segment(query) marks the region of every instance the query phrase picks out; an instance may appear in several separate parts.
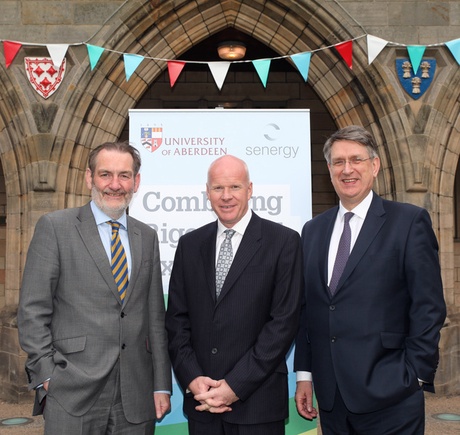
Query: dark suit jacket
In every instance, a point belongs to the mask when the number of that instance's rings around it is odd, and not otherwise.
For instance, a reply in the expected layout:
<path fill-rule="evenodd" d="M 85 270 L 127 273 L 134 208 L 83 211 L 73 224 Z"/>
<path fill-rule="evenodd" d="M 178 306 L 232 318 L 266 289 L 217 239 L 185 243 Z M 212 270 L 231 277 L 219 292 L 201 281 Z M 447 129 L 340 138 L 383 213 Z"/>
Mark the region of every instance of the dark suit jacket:
<path fill-rule="evenodd" d="M 446 315 L 438 256 L 438 246 L 428 213 L 423 208 L 385 200 L 374 194 L 371 205 L 334 296 L 330 297 L 327 284 L 327 267 L 329 243 L 338 209 L 334 208 L 306 223 L 302 232 L 304 258 L 305 302 L 299 331 L 296 341 L 295 370 L 312 371 L 314 387 L 320 408 L 327 410 L 332 408 L 337 385 L 348 409 L 355 413 L 372 412 L 400 402 L 419 388 L 418 378 L 432 384 L 437 366 L 439 334 Z"/>
<path fill-rule="evenodd" d="M 208 376 L 214 379 L 225 379 L 240 399 L 232 405 L 232 411 L 220 417 L 231 423 L 252 424 L 283 420 L 288 414 L 287 370 L 285 356 L 291 345 L 298 326 L 302 282 L 300 236 L 293 230 L 259 217 L 253 214 L 234 259 L 217 303 L 215 297 L 215 266 L 217 222 L 211 223 L 181 237 L 176 253 L 169 289 L 169 298 L 166 322 L 169 338 L 170 355 L 178 382 L 185 391 L 192 380 L 199 376 Z M 197 403 L 189 392 L 184 399 L 184 411 L 190 419 L 205 421 L 215 418 L 213 414 L 194 411 Z"/>
<path fill-rule="evenodd" d="M 162 288 L 157 233 L 148 226 L 128 216 L 128 233 L 132 258 L 132 269 L 126 298 L 122 306 L 111 270 L 110 263 L 102 244 L 91 208 L 88 203 L 85 207 L 58 211 L 44 216 L 38 221 L 28 252 L 21 290 L 18 317 L 20 344 L 28 355 L 26 363 L 30 390 L 50 377 L 49 391 L 69 414 L 80 416 L 87 412 L 96 400 L 111 370 L 119 358 L 122 402 L 126 417 L 132 424 L 155 419 L 152 391 L 171 390 L 171 371 L 167 348 L 167 335 L 164 326 L 164 298 Z"/>

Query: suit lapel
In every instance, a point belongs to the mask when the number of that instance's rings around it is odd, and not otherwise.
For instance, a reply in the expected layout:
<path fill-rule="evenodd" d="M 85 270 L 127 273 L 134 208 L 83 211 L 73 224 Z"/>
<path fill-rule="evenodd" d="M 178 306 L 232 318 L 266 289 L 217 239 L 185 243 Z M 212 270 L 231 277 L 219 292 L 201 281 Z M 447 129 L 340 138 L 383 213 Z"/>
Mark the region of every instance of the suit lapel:
<path fill-rule="evenodd" d="M 103 278 L 112 292 L 121 303 L 108 259 L 100 238 L 96 223 L 89 204 L 87 204 L 81 208 L 78 217 L 80 223 L 76 225 L 76 229 L 79 233 L 87 249 L 95 264 L 99 270 Z"/>
<path fill-rule="evenodd" d="M 217 304 L 222 300 L 231 289 L 231 288 L 250 262 L 256 252 L 260 249 L 262 236 L 261 231 L 261 219 L 253 213 L 250 221 L 246 229 L 237 252 L 232 263 L 229 271 L 222 288 Z"/>
<path fill-rule="evenodd" d="M 217 225 L 217 221 L 210 225 L 209 226 L 209 230 L 203 239 L 200 250 L 202 260 L 206 278 L 211 297 L 215 300 L 216 287 L 215 276 L 216 272 L 215 270 L 216 248 Z"/>
<path fill-rule="evenodd" d="M 360 232 L 349 258 L 343 273 L 339 281 L 336 292 L 337 293 L 340 289 L 342 285 L 355 269 L 371 244 L 374 240 L 384 223 L 385 223 L 386 217 L 382 199 L 374 193 L 372 202 Z"/>
<path fill-rule="evenodd" d="M 324 238 L 329 243 L 320 243 L 316 244 L 320 247 L 320 251 L 318 253 L 319 269 L 321 273 L 322 284 L 328 295 L 330 294 L 328 288 L 328 264 L 329 250 L 331 238 L 334 226 L 338 211 L 338 207 L 336 207 L 325 213 L 328 213 L 325 218 L 322 230 L 318 232 L 318 237 Z M 307 239 L 304 243 L 310 243 Z"/>
<path fill-rule="evenodd" d="M 129 242 L 131 257 L 131 270 L 130 275 L 129 282 L 126 294 L 123 304 L 126 305 L 133 291 L 138 275 L 140 271 L 142 259 L 142 235 L 140 229 L 136 226 L 135 221 L 131 217 L 127 216 L 127 221 Z M 118 291 L 117 294 L 118 297 Z"/>

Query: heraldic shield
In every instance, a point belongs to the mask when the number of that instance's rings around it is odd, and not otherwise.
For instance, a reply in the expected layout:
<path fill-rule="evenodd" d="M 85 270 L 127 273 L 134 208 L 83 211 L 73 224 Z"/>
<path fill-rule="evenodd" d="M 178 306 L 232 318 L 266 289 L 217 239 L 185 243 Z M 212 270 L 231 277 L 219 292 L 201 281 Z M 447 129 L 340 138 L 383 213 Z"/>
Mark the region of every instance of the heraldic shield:
<path fill-rule="evenodd" d="M 157 150 L 161 145 L 163 141 L 163 127 L 141 127 L 141 143 L 148 151 L 153 152 Z"/>
<path fill-rule="evenodd" d="M 432 83 L 436 68 L 436 59 L 422 59 L 422 60 L 416 74 L 415 75 L 411 62 L 407 57 L 402 59 L 396 59 L 396 67 L 397 75 L 402 86 L 408 95 L 409 94 L 415 100 L 419 99 L 426 91 Z"/>
<path fill-rule="evenodd" d="M 52 95 L 58 88 L 63 80 L 66 68 L 66 59 L 64 58 L 60 66 L 61 67 L 54 66 L 51 58 L 47 57 L 25 57 L 25 69 L 29 82 L 38 94 L 39 94 L 46 99 Z"/>

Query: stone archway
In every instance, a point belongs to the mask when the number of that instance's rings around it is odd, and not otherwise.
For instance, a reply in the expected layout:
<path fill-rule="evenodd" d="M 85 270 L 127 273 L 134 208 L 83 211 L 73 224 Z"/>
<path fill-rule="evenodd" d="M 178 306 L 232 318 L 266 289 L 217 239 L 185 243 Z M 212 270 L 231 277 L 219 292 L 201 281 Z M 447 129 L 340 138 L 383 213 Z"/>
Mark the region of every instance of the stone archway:
<path fill-rule="evenodd" d="M 164 2 L 157 0 L 133 0 L 124 4 L 89 42 L 107 49 L 93 72 L 90 68 L 85 46 L 70 47 L 68 53 L 69 67 L 63 89 L 49 101 L 43 102 L 28 88 L 23 71 L 18 65 L 6 70 L 0 66 L 0 151 L 5 173 L 8 207 L 7 246 L 11 247 L 8 253 L 7 289 L 10 304 L 17 304 L 21 273 L 27 247 L 35 222 L 41 214 L 55 209 L 80 205 L 88 199 L 84 178 L 87 156 L 93 145 L 118 138 L 127 120 L 128 112 L 167 67 L 163 59 L 175 59 L 192 47 L 222 29 L 233 27 L 251 36 L 280 54 L 286 55 L 307 51 L 316 51 L 309 72 L 309 83 L 328 109 L 338 127 L 353 124 L 363 125 L 373 132 L 380 146 L 383 169 L 378 180 L 378 190 L 381 195 L 426 206 L 432 213 L 434 223 L 441 240 L 441 260 L 445 276 L 452 273 L 449 241 L 443 240 L 443 230 L 448 227 L 448 217 L 441 215 L 453 186 L 450 164 L 459 153 L 458 130 L 453 122 L 459 117 L 459 107 L 447 86 L 460 88 L 458 74 L 450 74 L 442 49 L 434 53 L 445 67 L 425 103 L 418 106 L 407 101 L 397 82 L 392 65 L 395 57 L 401 54 L 397 48 L 390 49 L 369 67 L 367 63 L 365 32 L 336 2 L 273 0 L 213 0 Z M 127 83 L 121 53 L 133 53 L 156 59 L 143 61 Z M 332 46 L 348 39 L 354 39 L 353 70 L 349 69 Z M 36 55 L 47 55 L 45 48 L 26 49 Z M 448 293 L 453 295 L 453 279 L 445 286 Z"/>

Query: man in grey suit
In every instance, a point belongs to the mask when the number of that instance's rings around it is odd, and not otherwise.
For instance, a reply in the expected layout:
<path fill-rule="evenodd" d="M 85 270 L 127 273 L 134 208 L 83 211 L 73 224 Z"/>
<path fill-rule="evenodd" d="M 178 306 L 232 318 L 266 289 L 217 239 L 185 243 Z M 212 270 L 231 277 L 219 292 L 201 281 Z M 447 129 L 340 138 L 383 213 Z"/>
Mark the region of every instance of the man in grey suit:
<path fill-rule="evenodd" d="M 300 236 L 296 231 L 260 217 L 249 210 L 248 203 L 252 195 L 252 184 L 246 164 L 236 157 L 227 155 L 214 161 L 208 170 L 207 195 L 218 220 L 182 236 L 177 248 L 170 284 L 166 325 L 168 330 L 170 355 L 177 378 L 184 392 L 184 411 L 188 418 L 190 435 L 284 435 L 284 421 L 288 414 L 288 388 L 285 356 L 291 345 L 298 325 L 302 282 Z M 219 253 L 224 245 L 229 266 L 228 271 L 224 266 Z"/>
<path fill-rule="evenodd" d="M 126 214 L 126 210 L 140 183 L 140 156 L 137 150 L 127 143 L 104 143 L 90 152 L 86 183 L 92 194 L 92 201 L 83 207 L 57 211 L 39 218 L 29 249 L 22 282 L 18 315 L 19 338 L 22 347 L 28 355 L 26 366 L 30 389 L 36 389 L 35 415 L 44 412 L 46 434 L 72 435 L 119 434 L 153 434 L 155 417 L 160 420 L 170 407 L 171 371 L 167 350 L 167 337 L 164 325 L 164 304 L 157 234 L 154 230 Z M 120 254 L 124 275 L 120 281 L 112 268 L 117 267 L 117 259 L 112 259 L 112 251 Z"/>

